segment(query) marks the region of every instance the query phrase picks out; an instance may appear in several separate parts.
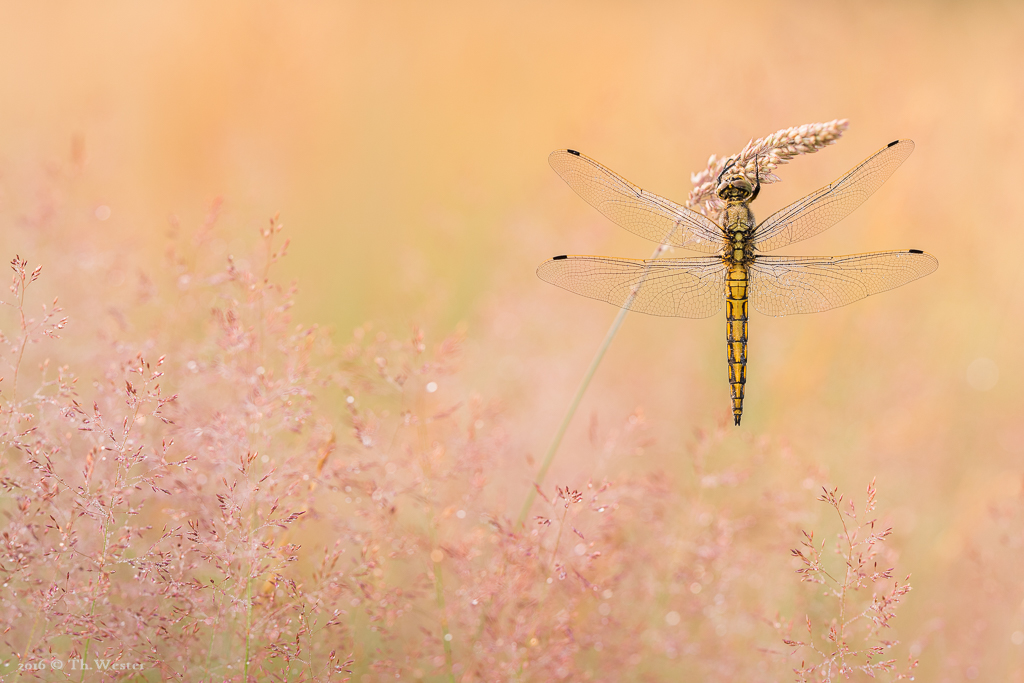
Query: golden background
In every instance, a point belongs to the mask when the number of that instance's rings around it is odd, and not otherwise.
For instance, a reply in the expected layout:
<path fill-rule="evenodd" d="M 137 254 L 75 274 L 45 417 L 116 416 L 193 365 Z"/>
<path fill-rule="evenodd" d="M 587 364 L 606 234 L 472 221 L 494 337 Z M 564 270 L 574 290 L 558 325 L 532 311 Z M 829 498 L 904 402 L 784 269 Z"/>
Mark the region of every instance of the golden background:
<path fill-rule="evenodd" d="M 987 646 L 942 670 L 954 681 L 986 667 L 1020 680 L 1024 647 L 1011 640 L 1024 626 L 1024 581 L 1004 563 L 988 573 L 989 554 L 1020 545 L 1022 536 L 993 531 L 992 509 L 1021 502 L 1024 425 L 1019 355 L 1024 344 L 1021 191 L 1024 186 L 1024 6 L 1017 2 L 897 3 L 447 2 L 443 3 L 205 2 L 4 3 L 0 32 L 0 198 L 3 253 L 45 265 L 55 251 L 76 266 L 55 275 L 74 330 L 76 303 L 156 268 L 170 225 L 197 226 L 217 196 L 224 200 L 217 229 L 225 254 L 244 250 L 268 219 L 279 212 L 293 245 L 281 271 L 301 286 L 295 319 L 330 325 L 341 339 L 365 321 L 395 332 L 420 324 L 435 341 L 461 325 L 469 348 L 461 386 L 502 400 L 516 460 L 540 457 L 616 310 L 546 285 L 533 275 L 538 263 L 560 252 L 646 257 L 653 246 L 617 228 L 574 194 L 545 163 L 554 148 L 577 148 L 647 189 L 682 202 L 709 155 L 737 152 L 749 139 L 803 123 L 849 118 L 851 126 L 838 144 L 780 168 L 781 183 L 764 188 L 753 209 L 760 218 L 835 178 L 892 139 L 912 138 L 917 150 L 869 202 L 835 228 L 782 253 L 824 255 L 902 248 L 922 248 L 939 258 L 939 271 L 925 279 L 833 312 L 779 319 L 752 317 L 744 426 L 730 427 L 723 319 L 677 320 L 630 315 L 585 398 L 548 482 L 585 480 L 594 466 L 587 422 L 616 421 L 641 406 L 662 461 L 637 456 L 610 469 L 684 469 L 694 432 L 711 431 L 739 457 L 765 439 L 819 461 L 826 475 L 806 492 L 810 510 L 820 483 L 859 493 L 877 477 L 881 513 L 894 526 L 900 573 L 912 573 L 914 587 L 898 622 L 912 634 L 958 619 Z M 520 469 L 508 485 L 510 515 L 530 485 Z M 53 231 L 40 229 L 48 203 L 72 207 Z M 100 273 L 90 254 L 99 249 L 121 256 Z M 921 656 L 938 662 L 950 636 L 941 636 Z"/>

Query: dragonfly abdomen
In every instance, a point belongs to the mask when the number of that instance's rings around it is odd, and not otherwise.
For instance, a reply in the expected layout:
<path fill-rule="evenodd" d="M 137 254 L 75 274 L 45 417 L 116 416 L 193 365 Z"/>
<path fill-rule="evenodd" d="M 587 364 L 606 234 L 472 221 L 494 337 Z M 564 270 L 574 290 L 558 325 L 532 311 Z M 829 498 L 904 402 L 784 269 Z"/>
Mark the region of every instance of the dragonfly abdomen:
<path fill-rule="evenodd" d="M 747 267 L 741 263 L 730 264 L 726 279 L 726 305 L 729 378 L 731 388 L 735 426 L 741 421 L 746 375 L 748 328 L 748 276 Z"/>

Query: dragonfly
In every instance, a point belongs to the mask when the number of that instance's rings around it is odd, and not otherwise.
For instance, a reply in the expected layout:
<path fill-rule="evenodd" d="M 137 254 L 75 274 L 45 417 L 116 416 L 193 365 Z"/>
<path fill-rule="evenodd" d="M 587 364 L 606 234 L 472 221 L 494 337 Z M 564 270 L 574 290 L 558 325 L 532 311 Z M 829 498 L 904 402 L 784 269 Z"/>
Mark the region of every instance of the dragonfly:
<path fill-rule="evenodd" d="M 728 372 L 734 423 L 740 426 L 747 375 L 748 304 L 763 315 L 780 316 L 826 311 L 908 283 L 935 271 L 938 259 L 922 250 L 908 249 L 837 256 L 785 256 L 764 254 L 821 233 L 849 215 L 883 184 L 915 148 L 912 140 L 902 139 L 889 143 L 838 179 L 756 223 L 750 205 L 760 192 L 760 177 L 755 165 L 755 183 L 731 163 L 719 175 L 715 193 L 725 204 L 718 221 L 645 190 L 574 149 L 558 150 L 549 155 L 549 164 L 573 190 L 605 216 L 627 230 L 649 240 L 706 254 L 698 257 L 637 259 L 579 255 L 557 255 L 537 267 L 539 278 L 574 293 L 647 314 L 691 318 L 711 317 L 725 306 Z"/>

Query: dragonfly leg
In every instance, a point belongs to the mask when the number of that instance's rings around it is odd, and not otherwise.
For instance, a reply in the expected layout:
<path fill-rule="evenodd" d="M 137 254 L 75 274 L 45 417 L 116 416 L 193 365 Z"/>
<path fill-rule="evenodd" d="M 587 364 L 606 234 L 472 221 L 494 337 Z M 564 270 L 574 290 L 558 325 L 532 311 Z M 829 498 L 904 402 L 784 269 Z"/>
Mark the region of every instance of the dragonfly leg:
<path fill-rule="evenodd" d="M 719 175 L 716 183 L 716 187 L 721 185 L 722 179 L 726 172 L 736 164 L 736 160 L 732 160 L 725 166 Z"/>
<path fill-rule="evenodd" d="M 759 167 L 758 164 L 758 156 L 755 156 L 755 186 L 752 194 L 749 201 L 752 201 L 756 199 L 759 193 L 760 189 Z"/>

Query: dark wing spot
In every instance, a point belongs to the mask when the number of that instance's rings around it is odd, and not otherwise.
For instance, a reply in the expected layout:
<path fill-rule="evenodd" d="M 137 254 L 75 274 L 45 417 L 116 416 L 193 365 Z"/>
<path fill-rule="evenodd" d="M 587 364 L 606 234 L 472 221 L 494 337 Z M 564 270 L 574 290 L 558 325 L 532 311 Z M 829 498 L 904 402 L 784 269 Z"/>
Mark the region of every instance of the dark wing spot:
<path fill-rule="evenodd" d="M 910 249 L 908 253 L 921 254 L 924 252 L 922 250 L 912 249 Z"/>
<path fill-rule="evenodd" d="M 559 255 L 553 257 L 552 260 L 562 260 L 567 259 L 567 255 Z"/>
<path fill-rule="evenodd" d="M 890 147 L 897 144 L 899 141 L 900 140 L 895 140 L 887 145 L 887 147 Z"/>
<path fill-rule="evenodd" d="M 567 152 L 576 156 L 580 156 L 580 153 L 577 151 L 570 149 L 566 149 Z"/>

